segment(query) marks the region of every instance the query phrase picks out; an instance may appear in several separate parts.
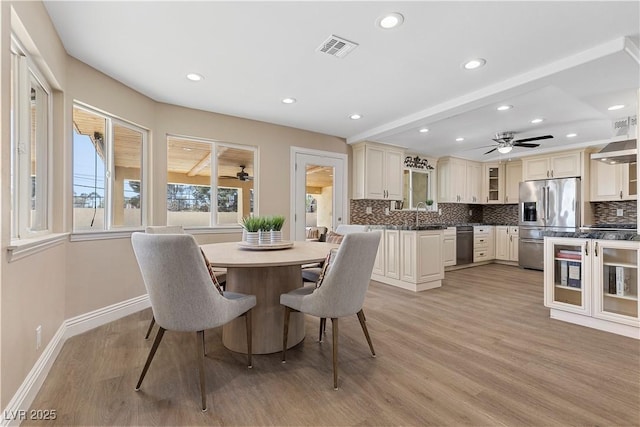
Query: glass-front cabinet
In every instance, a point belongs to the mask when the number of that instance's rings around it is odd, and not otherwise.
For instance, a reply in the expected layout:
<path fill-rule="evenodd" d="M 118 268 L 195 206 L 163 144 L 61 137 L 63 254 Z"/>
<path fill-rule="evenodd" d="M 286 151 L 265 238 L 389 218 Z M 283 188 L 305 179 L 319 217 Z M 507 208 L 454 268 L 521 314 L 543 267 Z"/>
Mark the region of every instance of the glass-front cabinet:
<path fill-rule="evenodd" d="M 590 251 L 591 241 L 587 239 L 559 238 L 545 238 L 545 306 L 582 314 L 590 314 L 591 306 L 590 284 L 591 274 L 589 263 L 591 255 Z"/>
<path fill-rule="evenodd" d="M 545 306 L 550 308 L 550 317 L 607 331 L 634 338 L 640 339 L 640 307 L 638 297 L 638 267 L 640 263 L 640 241 L 588 239 L 556 237 L 545 237 L 544 296 Z"/>
<path fill-rule="evenodd" d="M 594 303 L 593 316 L 599 318 L 638 326 L 639 313 L 638 294 L 638 270 L 639 246 L 638 242 L 595 240 L 594 245 L 594 261 L 593 265 L 594 287 Z"/>

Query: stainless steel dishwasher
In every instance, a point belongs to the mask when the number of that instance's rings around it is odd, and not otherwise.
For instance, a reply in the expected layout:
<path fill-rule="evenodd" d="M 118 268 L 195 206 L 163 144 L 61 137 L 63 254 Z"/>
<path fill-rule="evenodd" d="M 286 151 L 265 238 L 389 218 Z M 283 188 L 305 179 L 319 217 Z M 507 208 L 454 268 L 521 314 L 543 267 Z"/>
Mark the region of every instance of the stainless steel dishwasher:
<path fill-rule="evenodd" d="M 468 264 L 473 262 L 473 246 L 474 242 L 473 231 L 473 226 L 468 226 L 456 226 L 456 265 L 461 265 Z"/>

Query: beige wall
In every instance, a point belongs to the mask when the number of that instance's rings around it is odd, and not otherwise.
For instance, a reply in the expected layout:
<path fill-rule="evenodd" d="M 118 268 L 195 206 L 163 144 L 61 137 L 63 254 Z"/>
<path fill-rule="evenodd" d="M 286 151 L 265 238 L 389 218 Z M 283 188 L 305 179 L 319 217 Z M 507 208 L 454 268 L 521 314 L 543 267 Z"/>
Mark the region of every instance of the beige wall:
<path fill-rule="evenodd" d="M 0 264 L 0 409 L 4 409 L 64 320 L 146 293 L 132 251 L 129 238 L 67 242 L 8 264 L 5 250 L 10 241 L 10 196 L 7 192 L 10 166 L 8 93 L 9 83 L 9 18 L 12 6 L 21 23 L 16 23 L 20 37 L 27 38 L 26 47 L 42 58 L 50 83 L 59 91 L 54 94 L 52 193 L 54 213 L 52 220 L 54 232 L 70 232 L 72 225 L 72 129 L 71 116 L 73 100 L 77 100 L 137 124 L 150 130 L 149 160 L 144 172 L 149 186 L 146 191 L 151 195 L 151 208 L 147 220 L 149 224 L 164 224 L 166 219 L 166 134 L 186 135 L 255 146 L 259 149 L 259 170 L 257 175 L 259 214 L 289 214 L 290 190 L 289 158 L 291 146 L 345 153 L 351 152 L 343 139 L 256 121 L 158 103 L 66 55 L 41 2 L 14 2 L 0 1 L 0 95 L 0 145 L 2 156 L 0 183 L 2 260 Z M 213 234 L 200 234 L 195 237 L 201 243 L 208 243 L 239 240 L 239 233 L 226 232 Z M 42 325 L 42 348 L 35 351 L 35 327 Z"/>
<path fill-rule="evenodd" d="M 23 43 L 25 48 L 33 55 L 55 91 L 66 85 L 66 54 L 42 4 L 38 2 L 11 2 L 1 1 L 0 48 L 0 62 L 2 66 L 0 75 L 1 109 L 0 141 L 2 153 L 0 192 L 2 225 L 1 229 L 2 257 L 0 268 L 0 319 L 1 348 L 0 355 L 0 406 L 4 408 L 31 369 L 49 341 L 62 324 L 64 317 L 66 246 L 62 244 L 11 263 L 7 263 L 6 248 L 10 240 L 10 205 L 9 182 L 10 160 L 9 118 L 8 114 L 9 104 L 10 64 L 9 41 L 12 27 Z M 54 93 L 53 101 L 55 109 L 53 155 L 58 163 L 63 158 L 65 146 L 61 124 L 65 122 L 60 93 Z M 63 214 L 59 200 L 63 186 L 61 180 L 64 171 L 55 166 L 52 172 L 54 195 L 52 202 L 57 211 L 51 221 L 56 231 L 60 231 Z M 36 351 L 36 329 L 39 324 L 42 328 L 42 347 Z M 12 17 L 11 8 L 16 12 Z"/>

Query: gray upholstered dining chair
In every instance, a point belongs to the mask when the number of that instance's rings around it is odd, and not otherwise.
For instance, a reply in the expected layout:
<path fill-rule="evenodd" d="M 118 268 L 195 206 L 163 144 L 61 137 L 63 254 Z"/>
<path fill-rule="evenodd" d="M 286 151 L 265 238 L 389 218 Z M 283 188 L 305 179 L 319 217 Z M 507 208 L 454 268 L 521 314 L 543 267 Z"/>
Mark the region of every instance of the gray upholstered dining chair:
<path fill-rule="evenodd" d="M 366 292 L 368 288 L 380 238 L 380 232 L 365 232 L 346 234 L 343 240 L 324 276 L 318 288 L 314 285 L 309 285 L 281 295 L 280 303 L 285 306 L 283 340 L 282 361 L 285 362 L 289 320 L 291 311 L 313 315 L 322 319 L 331 318 L 332 323 L 334 388 L 337 389 L 338 366 L 338 319 L 346 316 L 357 315 L 373 356 L 375 357 L 375 352 L 367 329 L 363 306 Z"/>
<path fill-rule="evenodd" d="M 240 316 L 245 316 L 248 354 L 248 366 L 252 368 L 251 335 L 251 310 L 256 304 L 256 296 L 227 292 L 223 295 L 213 286 L 199 247 L 193 236 L 186 234 L 157 234 L 133 233 L 131 239 L 133 248 L 150 299 L 154 317 L 159 326 L 158 331 L 136 387 L 136 391 L 139 389 L 166 330 L 188 332 L 196 332 L 196 342 L 202 404 L 202 410 L 206 411 L 206 398 L 204 364 L 205 349 L 204 344 L 204 330 L 219 327 Z"/>
<path fill-rule="evenodd" d="M 317 282 L 318 278 L 320 275 L 322 268 L 322 266 L 316 263 L 315 265 L 307 266 L 303 266 L 302 271 L 302 277 L 304 282 Z M 335 233 L 342 235 L 344 235 L 356 232 L 366 232 L 368 228 L 368 225 L 346 224 L 341 224 L 336 227 Z"/>
<path fill-rule="evenodd" d="M 180 225 L 173 225 L 171 226 L 146 226 L 145 231 L 148 234 L 184 234 L 184 228 Z M 226 281 L 226 269 L 213 268 L 215 278 L 223 289 Z M 155 318 L 153 315 L 144 338 L 148 339 L 155 324 Z"/>

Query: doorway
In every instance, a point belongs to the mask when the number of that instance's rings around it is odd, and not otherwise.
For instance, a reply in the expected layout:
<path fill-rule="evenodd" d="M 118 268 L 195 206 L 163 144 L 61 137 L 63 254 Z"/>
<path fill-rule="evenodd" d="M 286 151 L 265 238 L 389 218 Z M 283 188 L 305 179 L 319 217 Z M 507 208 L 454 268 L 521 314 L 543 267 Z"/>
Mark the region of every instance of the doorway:
<path fill-rule="evenodd" d="M 295 172 L 292 176 L 291 226 L 291 240 L 305 240 L 307 236 L 306 227 L 325 227 L 329 230 L 334 230 L 339 224 L 346 222 L 347 202 L 347 183 L 346 176 L 347 155 L 337 153 L 293 147 L 291 149 L 292 168 Z"/>

